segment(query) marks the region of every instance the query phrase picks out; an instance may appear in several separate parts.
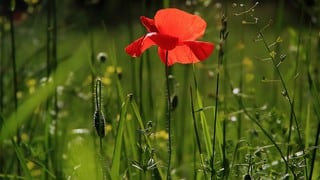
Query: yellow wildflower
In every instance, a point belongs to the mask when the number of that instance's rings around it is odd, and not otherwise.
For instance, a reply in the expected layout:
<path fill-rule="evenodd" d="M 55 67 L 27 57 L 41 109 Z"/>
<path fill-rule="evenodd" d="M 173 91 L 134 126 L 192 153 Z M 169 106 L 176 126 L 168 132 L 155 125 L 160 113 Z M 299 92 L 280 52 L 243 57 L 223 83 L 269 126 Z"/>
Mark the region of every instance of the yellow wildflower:
<path fill-rule="evenodd" d="M 244 60 L 243 58 L 242 63 L 243 65 L 247 72 L 248 71 L 252 71 L 253 67 L 253 63 L 251 59 L 248 57 L 244 57 Z"/>
<path fill-rule="evenodd" d="M 167 140 L 169 137 L 168 133 L 164 130 L 162 130 L 160 131 L 155 133 L 155 137 L 161 139 Z"/>

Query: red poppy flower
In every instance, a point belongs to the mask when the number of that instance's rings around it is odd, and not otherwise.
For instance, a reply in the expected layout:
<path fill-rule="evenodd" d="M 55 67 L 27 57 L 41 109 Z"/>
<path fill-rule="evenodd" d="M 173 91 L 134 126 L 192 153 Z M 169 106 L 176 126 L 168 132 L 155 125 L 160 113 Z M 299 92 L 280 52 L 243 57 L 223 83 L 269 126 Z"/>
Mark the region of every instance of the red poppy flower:
<path fill-rule="evenodd" d="M 204 60 L 211 54 L 214 49 L 214 44 L 209 42 L 195 41 L 204 34 L 206 26 L 206 22 L 199 16 L 187 13 L 178 9 L 172 8 L 158 10 L 153 20 L 144 16 L 140 17 L 141 22 L 147 29 L 148 33 L 136 40 L 125 48 L 125 50 L 131 57 L 139 57 L 145 50 L 154 45 L 158 45 L 158 53 L 163 63 L 166 64 L 166 52 L 168 52 L 168 58 L 167 65 L 170 66 L 176 63 L 186 64 L 199 62 Z"/>

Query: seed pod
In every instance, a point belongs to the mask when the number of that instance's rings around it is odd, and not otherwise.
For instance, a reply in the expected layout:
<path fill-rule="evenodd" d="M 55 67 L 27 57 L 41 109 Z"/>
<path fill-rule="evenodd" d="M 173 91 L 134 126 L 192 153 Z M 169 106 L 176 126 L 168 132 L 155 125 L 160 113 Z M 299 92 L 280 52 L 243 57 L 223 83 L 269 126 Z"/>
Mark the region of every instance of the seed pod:
<path fill-rule="evenodd" d="M 251 180 L 252 179 L 250 175 L 248 174 L 247 173 L 244 177 L 244 180 Z"/>
<path fill-rule="evenodd" d="M 170 99 L 171 107 L 171 111 L 173 111 L 177 108 L 178 104 L 178 96 L 177 95 L 173 95 Z"/>
<path fill-rule="evenodd" d="M 106 122 L 103 114 L 101 111 L 96 110 L 94 113 L 94 125 L 96 130 L 99 137 L 102 138 L 106 135 L 105 130 L 105 126 Z"/>

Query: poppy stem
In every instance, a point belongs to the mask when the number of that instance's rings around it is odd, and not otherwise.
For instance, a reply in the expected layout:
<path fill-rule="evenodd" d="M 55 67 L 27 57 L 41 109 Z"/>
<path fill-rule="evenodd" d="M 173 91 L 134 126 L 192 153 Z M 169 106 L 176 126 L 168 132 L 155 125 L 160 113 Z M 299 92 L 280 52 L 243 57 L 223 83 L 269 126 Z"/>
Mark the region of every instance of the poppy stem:
<path fill-rule="evenodd" d="M 167 123 L 168 139 L 168 157 L 167 174 L 167 180 L 170 179 L 171 179 L 171 173 L 170 175 L 171 167 L 171 158 L 172 150 L 171 143 L 172 145 L 171 134 L 171 105 L 170 96 L 171 96 L 169 80 L 169 74 L 168 57 L 168 51 L 166 51 L 165 58 L 166 58 L 165 73 L 166 81 L 167 99 L 167 108 L 166 119 Z"/>
<path fill-rule="evenodd" d="M 15 112 L 17 111 L 18 107 L 18 98 L 17 96 L 18 88 L 16 64 L 16 58 L 15 39 L 14 18 L 15 9 L 15 5 L 14 1 L 11 1 L 10 18 L 10 32 L 11 48 L 11 52 L 12 68 L 13 86 L 13 96 Z M 17 128 L 16 137 L 17 135 L 17 145 L 19 146 L 21 142 L 21 129 L 19 128 Z M 21 165 L 19 160 L 18 158 L 17 167 L 17 173 L 19 177 L 21 174 Z"/>

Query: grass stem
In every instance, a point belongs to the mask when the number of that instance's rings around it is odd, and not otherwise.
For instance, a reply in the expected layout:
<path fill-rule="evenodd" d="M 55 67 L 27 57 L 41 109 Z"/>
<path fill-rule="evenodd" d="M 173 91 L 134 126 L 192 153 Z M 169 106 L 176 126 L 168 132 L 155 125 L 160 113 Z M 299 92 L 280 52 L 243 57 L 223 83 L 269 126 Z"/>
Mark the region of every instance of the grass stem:
<path fill-rule="evenodd" d="M 3 111 L 4 105 L 3 106 L 4 90 L 4 72 L 4 57 L 5 59 L 4 52 L 4 23 L 2 23 L 4 22 L 0 23 L 0 113 L 4 112 Z"/>
<path fill-rule="evenodd" d="M 215 108 L 214 112 L 213 127 L 213 133 L 212 146 L 212 150 L 211 165 L 211 178 L 212 180 L 215 174 L 214 167 L 214 155 L 215 149 L 216 135 L 216 131 L 218 115 L 219 95 L 220 74 L 218 71 L 216 82 L 215 100 Z M 220 59 L 219 57 L 218 68 L 218 70 L 221 64 L 220 63 Z M 222 63 L 222 60 L 221 61 Z"/>
<path fill-rule="evenodd" d="M 225 45 L 228 34 L 227 29 L 227 18 L 224 16 L 222 16 L 221 21 L 222 27 L 220 33 L 220 46 L 218 54 L 218 66 L 217 68 L 218 70 L 216 82 L 215 101 L 215 106 L 213 124 L 213 130 L 212 147 L 211 168 L 211 179 L 213 179 L 215 174 L 214 165 L 215 148 L 216 136 L 217 124 L 218 118 L 219 100 L 219 96 L 220 76 L 220 70 L 223 65 L 224 60 L 225 56 L 224 57 L 225 49 Z M 223 128 L 222 132 L 223 136 L 222 148 L 223 160 L 223 165 L 225 170 L 228 171 L 228 167 L 225 167 L 227 161 L 226 158 L 226 154 L 225 150 L 226 146 L 226 135 L 225 131 L 226 127 L 226 121 L 223 121 Z M 223 89 L 226 91 L 226 88 Z"/>
<path fill-rule="evenodd" d="M 294 104 L 289 93 L 288 89 L 281 72 L 276 62 L 275 56 L 272 55 L 272 52 L 267 43 L 262 32 L 260 31 L 258 31 L 258 33 L 262 40 L 265 47 L 270 55 L 274 68 L 279 78 L 283 89 L 283 93 L 287 99 L 290 106 L 290 118 L 289 137 L 291 137 L 291 130 L 292 120 L 294 120 L 297 131 L 298 139 L 299 142 L 297 143 L 301 146 L 299 148 L 303 153 L 304 160 L 305 162 L 303 163 L 306 163 L 305 151 L 304 149 L 302 137 L 300 128 L 298 122 L 296 114 L 294 108 Z M 287 166 L 286 168 L 288 168 Z"/>
<path fill-rule="evenodd" d="M 320 134 L 320 122 L 318 122 L 317 128 L 316 137 L 314 145 L 315 149 L 314 147 L 314 149 L 312 153 L 311 162 L 310 169 L 309 178 L 307 179 L 312 180 L 314 168 L 316 157 L 317 149 L 319 148 L 315 148 L 317 147 L 318 147 Z"/>
<path fill-rule="evenodd" d="M 17 94 L 18 90 L 17 71 L 16 62 L 16 58 L 15 39 L 15 34 L 14 21 L 15 5 L 15 1 L 13 0 L 11 0 L 10 22 L 10 31 L 11 49 L 11 55 L 12 67 L 13 85 L 13 99 L 15 112 L 17 112 L 18 106 L 18 99 Z M 21 142 L 21 138 L 20 133 L 21 135 L 20 128 L 17 128 L 16 137 L 17 135 L 17 141 L 16 143 L 19 148 Z M 21 174 L 21 168 L 20 163 L 18 158 L 17 167 L 17 175 L 20 176 Z"/>
<path fill-rule="evenodd" d="M 4 108 L 3 102 L 4 94 L 4 76 L 3 70 L 4 66 L 4 30 L 4 23 L 0 23 L 0 128 L 2 128 L 3 121 L 1 116 L 3 112 Z M 4 164 L 4 154 L 1 154 L 0 157 L 0 163 L 3 164 Z M 0 168 L 0 174 L 4 173 L 4 168 L 2 165 Z M 3 146 L 1 143 L 0 147 L 0 151 L 3 152 Z"/>
<path fill-rule="evenodd" d="M 247 117 L 255 123 L 263 133 L 271 142 L 275 147 L 280 154 L 281 157 L 284 162 L 285 162 L 287 168 L 288 166 L 289 168 L 292 173 L 294 177 L 294 179 L 298 179 L 297 178 L 296 174 L 293 168 L 289 165 L 288 160 L 283 153 L 278 145 L 274 140 L 270 134 L 268 132 L 257 119 L 250 114 L 244 105 L 242 101 L 239 100 L 239 98 L 238 98 L 238 102 L 241 106 L 243 110 L 243 111 Z"/>
<path fill-rule="evenodd" d="M 193 126 L 195 135 L 195 139 L 197 147 L 197 148 L 199 151 L 200 156 L 201 160 L 201 167 L 203 168 L 203 172 L 205 177 L 206 180 L 207 178 L 207 176 L 205 168 L 205 162 L 204 164 L 202 156 L 203 154 L 201 146 L 200 138 L 197 125 L 195 114 L 195 112 L 193 98 L 192 88 L 190 86 L 190 100 L 192 112 Z M 196 179 L 196 167 L 194 167 L 195 172 L 194 174 L 195 178 L 193 179 Z M 194 164 L 196 164 L 196 160 L 194 160 Z M 196 150 L 195 151 L 196 153 Z"/>
<path fill-rule="evenodd" d="M 47 14 L 46 19 L 47 17 L 46 36 L 46 79 L 48 83 L 49 81 L 49 80 L 51 73 L 51 50 L 52 32 L 51 28 L 52 20 L 52 9 L 49 2 L 48 4 L 47 2 Z M 50 101 L 48 98 L 46 101 L 46 109 L 44 117 L 45 119 L 45 129 L 44 136 L 45 138 L 44 149 L 51 149 L 51 139 L 49 131 L 51 120 L 48 115 L 50 110 Z M 45 156 L 44 163 L 44 168 L 48 168 L 49 170 L 49 156 Z M 46 172 L 44 176 L 45 179 L 47 179 L 49 175 L 48 176 L 48 172 Z"/>

